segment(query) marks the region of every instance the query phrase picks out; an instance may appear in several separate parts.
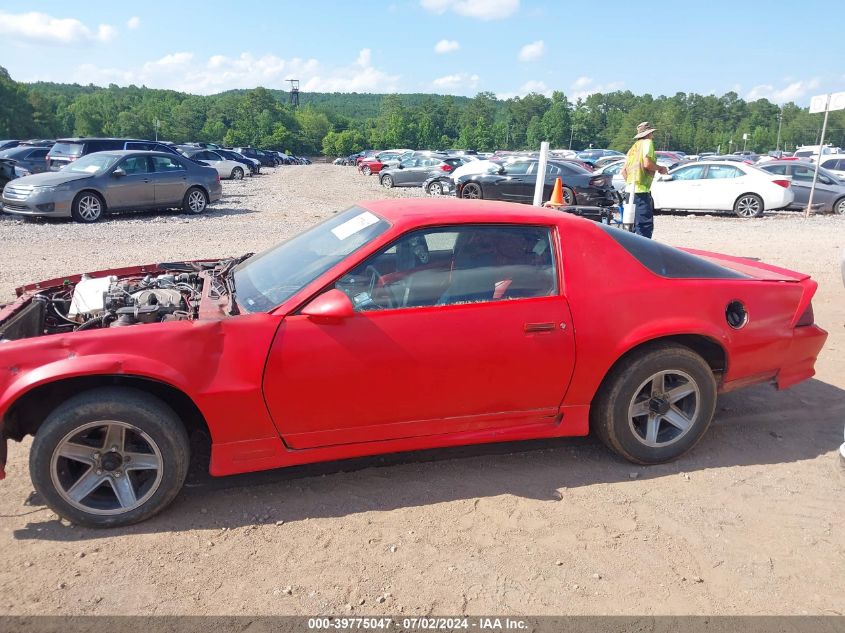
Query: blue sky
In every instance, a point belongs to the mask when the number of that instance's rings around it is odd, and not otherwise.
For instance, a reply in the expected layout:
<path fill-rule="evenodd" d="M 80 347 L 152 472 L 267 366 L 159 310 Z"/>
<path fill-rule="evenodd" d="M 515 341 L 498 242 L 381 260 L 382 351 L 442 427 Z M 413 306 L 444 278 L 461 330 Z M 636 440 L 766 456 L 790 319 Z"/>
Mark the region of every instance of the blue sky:
<path fill-rule="evenodd" d="M 502 97 L 560 89 L 572 99 L 597 91 L 627 89 L 636 93 L 673 94 L 677 91 L 721 94 L 734 89 L 742 98 L 767 98 L 806 105 L 813 94 L 845 89 L 845 69 L 839 49 L 843 20 L 830 2 L 811 0 L 794 1 L 710 0 L 705 3 L 560 0 L 382 0 L 378 2 L 329 0 L 268 1 L 262 0 L 146 1 L 130 3 L 90 1 L 70 3 L 65 0 L 0 4 L 0 62 L 16 79 L 124 85 L 135 84 L 207 94 L 233 88 L 286 88 L 285 78 L 299 78 L 302 91 L 429 92 L 470 95 L 485 89 Z M 817 41 L 830 43 L 818 57 L 814 53 Z"/>

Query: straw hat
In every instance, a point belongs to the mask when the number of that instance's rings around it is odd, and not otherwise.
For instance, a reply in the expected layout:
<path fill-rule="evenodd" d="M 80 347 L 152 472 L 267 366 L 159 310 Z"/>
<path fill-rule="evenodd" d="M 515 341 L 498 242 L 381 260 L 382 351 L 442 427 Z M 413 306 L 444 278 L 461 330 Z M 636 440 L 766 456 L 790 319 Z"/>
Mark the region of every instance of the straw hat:
<path fill-rule="evenodd" d="M 637 133 L 634 138 L 636 140 L 641 139 L 656 131 L 647 120 L 637 125 Z"/>

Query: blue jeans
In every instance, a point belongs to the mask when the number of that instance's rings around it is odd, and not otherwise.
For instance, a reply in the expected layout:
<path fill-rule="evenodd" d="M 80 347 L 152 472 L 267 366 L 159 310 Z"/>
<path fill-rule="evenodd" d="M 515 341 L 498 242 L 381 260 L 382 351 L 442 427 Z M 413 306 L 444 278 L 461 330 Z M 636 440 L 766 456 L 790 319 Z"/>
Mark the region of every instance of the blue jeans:
<path fill-rule="evenodd" d="M 635 233 L 648 238 L 652 238 L 653 230 L 654 229 L 653 216 L 654 209 L 652 195 L 648 192 L 643 193 L 635 193 L 634 197 L 635 207 Z"/>

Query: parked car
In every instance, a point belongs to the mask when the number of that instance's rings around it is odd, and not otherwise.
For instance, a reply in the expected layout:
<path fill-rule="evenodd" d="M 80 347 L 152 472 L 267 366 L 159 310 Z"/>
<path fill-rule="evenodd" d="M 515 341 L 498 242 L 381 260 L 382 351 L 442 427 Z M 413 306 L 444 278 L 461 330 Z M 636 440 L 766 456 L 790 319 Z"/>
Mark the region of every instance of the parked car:
<path fill-rule="evenodd" d="M 24 141 L 12 139 L 6 139 L 4 140 L 0 140 L 0 151 L 12 148 L 22 143 Z"/>
<path fill-rule="evenodd" d="M 243 165 L 248 169 L 250 174 L 253 175 L 260 173 L 261 162 L 256 159 L 249 158 L 231 150 L 221 149 L 217 149 L 213 151 L 226 159 L 241 163 Z"/>
<path fill-rule="evenodd" d="M 586 150 L 580 151 L 577 154 L 577 158 L 592 165 L 595 165 L 597 161 L 603 158 L 624 158 L 625 154 L 614 150 L 604 149 L 590 149 Z"/>
<path fill-rule="evenodd" d="M 625 155 L 619 156 L 613 155 L 615 156 L 608 156 L 600 158 L 593 163 L 593 168 L 597 171 L 605 167 L 610 164 L 622 161 L 624 163 Z"/>
<path fill-rule="evenodd" d="M 6 184 L 12 180 L 25 176 L 30 175 L 30 172 L 24 168 L 19 166 L 14 159 L 0 158 L 0 193 Z"/>
<path fill-rule="evenodd" d="M 501 200 L 528 203 L 532 203 L 537 175 L 536 171 L 539 163 L 535 160 L 521 160 L 502 164 L 494 173 L 468 174 L 455 179 L 456 193 L 458 197 L 474 199 Z M 610 177 L 596 174 L 571 163 L 560 161 L 549 161 L 546 167 L 543 200 L 549 200 L 557 177 L 561 177 L 563 182 L 563 197 L 566 205 L 575 205 L 605 207 L 617 204 L 617 196 L 612 186 Z"/>
<path fill-rule="evenodd" d="M 818 285 L 806 275 L 740 257 L 683 250 L 564 213 L 523 205 L 438 199 L 377 201 L 350 208 L 261 254 L 211 262 L 153 264 L 62 277 L 20 287 L 16 301 L 0 310 L 0 366 L 16 369 L 0 373 L 0 479 L 5 475 L 6 441 L 33 435 L 29 469 L 36 492 L 52 510 L 79 526 L 124 526 L 151 517 L 173 501 L 185 482 L 191 451 L 188 431 L 201 430 L 211 439 L 210 472 L 217 476 L 366 455 L 476 443 L 587 435 L 591 430 L 611 449 L 636 464 L 655 464 L 677 459 L 695 446 L 711 424 L 718 393 L 758 383 L 775 383 L 781 390 L 809 378 L 828 334 L 814 323 L 811 301 Z M 637 310 L 607 310 L 633 304 Z"/>
<path fill-rule="evenodd" d="M 188 159 L 169 153 L 119 150 L 111 152 L 97 152 L 79 158 L 58 172 L 47 172 L 18 179 L 4 187 L 2 194 L 2 210 L 7 213 L 31 216 L 58 217 L 70 217 L 79 222 L 95 222 L 111 211 L 181 207 L 186 213 L 201 214 L 208 205 L 220 199 L 222 193 L 219 176 L 214 169 L 200 165 Z"/>
<path fill-rule="evenodd" d="M 413 150 L 393 150 L 381 152 L 372 157 L 361 160 L 358 165 L 358 168 L 361 173 L 368 176 L 372 174 L 376 174 L 386 167 L 391 167 L 396 165 L 404 158 L 412 154 Z"/>
<path fill-rule="evenodd" d="M 222 179 L 228 179 L 239 180 L 243 179 L 249 168 L 241 162 L 225 158 L 225 157 L 216 151 L 203 149 L 199 149 L 192 152 L 185 153 L 187 157 L 195 161 L 214 168 Z"/>
<path fill-rule="evenodd" d="M 791 205 L 795 196 L 787 179 L 774 177 L 766 171 L 742 162 L 708 161 L 687 164 L 670 171 L 668 175 L 657 175 L 652 185 L 651 192 L 656 210 L 680 209 L 685 210 L 732 211 L 738 216 L 745 218 L 759 217 L 767 210 L 783 209 Z"/>
<path fill-rule="evenodd" d="M 828 155 L 839 154 L 838 149 L 827 145 L 824 146 L 814 145 L 797 147 L 793 153 L 793 157 L 814 162 L 818 159 L 820 155 L 824 156 Z"/>
<path fill-rule="evenodd" d="M 251 147 L 234 147 L 232 150 L 244 156 L 258 160 L 262 166 L 271 167 L 275 166 L 275 162 L 271 157 L 256 149 Z"/>
<path fill-rule="evenodd" d="M 18 146 L 4 150 L 0 150 L 0 158 L 6 158 L 14 160 L 16 164 L 32 173 L 39 173 L 47 170 L 47 165 L 46 158 L 50 147 L 23 145 Z"/>
<path fill-rule="evenodd" d="M 177 150 L 171 146 L 159 142 L 140 139 L 104 138 L 73 137 L 75 138 L 58 139 L 47 154 L 47 170 L 52 171 L 57 171 L 68 164 L 88 154 L 101 151 L 130 150 L 158 151 L 178 155 Z"/>
<path fill-rule="evenodd" d="M 809 195 L 815 172 L 816 164 L 805 161 L 791 161 L 770 161 L 759 167 L 772 175 L 784 177 L 790 181 L 791 188 L 794 193 L 794 199 L 789 208 L 805 210 L 809 200 Z M 845 181 L 840 180 L 831 172 L 819 166 L 819 172 L 813 199 L 814 206 L 819 203 L 821 212 L 845 215 Z"/>
<path fill-rule="evenodd" d="M 825 169 L 839 179 L 845 179 L 845 154 L 836 154 L 832 155 L 825 155 L 820 162 L 820 166 Z"/>
<path fill-rule="evenodd" d="M 396 186 L 421 186 L 431 177 L 437 175 L 447 175 L 464 163 L 462 158 L 444 156 L 441 159 L 438 155 L 410 157 L 402 160 L 397 166 L 381 170 L 379 181 L 382 186 L 389 188 Z"/>

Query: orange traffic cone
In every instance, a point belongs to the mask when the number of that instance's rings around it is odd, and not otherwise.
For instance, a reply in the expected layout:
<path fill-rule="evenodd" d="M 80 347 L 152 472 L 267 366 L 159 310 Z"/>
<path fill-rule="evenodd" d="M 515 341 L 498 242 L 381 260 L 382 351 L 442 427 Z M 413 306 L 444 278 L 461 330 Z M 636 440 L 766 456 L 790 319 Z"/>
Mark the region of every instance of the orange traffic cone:
<path fill-rule="evenodd" d="M 561 207 L 566 205 L 563 200 L 562 189 L 562 180 L 559 176 L 555 182 L 551 198 L 547 203 L 547 206 L 554 207 Z"/>

